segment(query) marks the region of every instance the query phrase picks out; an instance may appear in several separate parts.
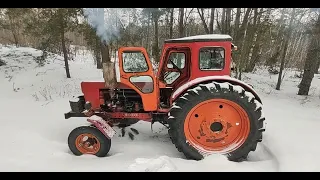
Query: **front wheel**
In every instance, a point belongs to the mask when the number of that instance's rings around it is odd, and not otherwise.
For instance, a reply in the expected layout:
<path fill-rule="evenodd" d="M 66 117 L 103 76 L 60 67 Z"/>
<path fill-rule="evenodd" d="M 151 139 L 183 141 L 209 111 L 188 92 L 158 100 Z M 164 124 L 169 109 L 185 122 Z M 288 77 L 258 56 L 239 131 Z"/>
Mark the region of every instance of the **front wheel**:
<path fill-rule="evenodd" d="M 201 85 L 187 91 L 184 95 L 178 98 L 171 109 L 168 121 L 170 126 L 169 133 L 172 141 L 179 151 L 183 152 L 188 159 L 200 160 L 205 156 L 213 154 L 220 154 L 227 155 L 228 159 L 232 161 L 241 161 L 246 159 L 250 151 L 255 151 L 258 142 L 262 141 L 263 123 L 265 119 L 262 115 L 262 105 L 254 97 L 251 93 L 246 91 L 240 86 L 236 86 L 229 83 L 221 83 L 214 82 Z"/>
<path fill-rule="evenodd" d="M 108 138 L 101 132 L 96 128 L 91 126 L 81 126 L 71 131 L 68 138 L 68 144 L 69 148 L 73 154 L 79 156 L 85 154 L 90 154 L 95 155 L 98 157 L 103 157 L 107 155 L 111 147 L 111 139 Z"/>

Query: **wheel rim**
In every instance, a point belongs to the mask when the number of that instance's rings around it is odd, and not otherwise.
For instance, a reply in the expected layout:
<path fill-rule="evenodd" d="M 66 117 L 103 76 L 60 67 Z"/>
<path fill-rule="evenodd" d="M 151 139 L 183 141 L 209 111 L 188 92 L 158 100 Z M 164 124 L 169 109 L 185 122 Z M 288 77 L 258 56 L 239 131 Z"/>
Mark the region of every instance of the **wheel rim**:
<path fill-rule="evenodd" d="M 187 141 L 195 148 L 203 154 L 224 153 L 228 153 L 233 151 L 241 146 L 246 140 L 249 134 L 250 128 L 250 123 L 249 118 L 245 110 L 239 105 L 229 100 L 223 99 L 211 99 L 198 104 L 188 113 L 184 125 L 184 131 Z"/>
<path fill-rule="evenodd" d="M 95 136 L 91 134 L 85 133 L 86 134 L 81 134 L 76 138 L 75 143 L 77 148 L 81 153 L 86 154 L 96 154 L 100 149 L 101 145 L 99 141 Z"/>

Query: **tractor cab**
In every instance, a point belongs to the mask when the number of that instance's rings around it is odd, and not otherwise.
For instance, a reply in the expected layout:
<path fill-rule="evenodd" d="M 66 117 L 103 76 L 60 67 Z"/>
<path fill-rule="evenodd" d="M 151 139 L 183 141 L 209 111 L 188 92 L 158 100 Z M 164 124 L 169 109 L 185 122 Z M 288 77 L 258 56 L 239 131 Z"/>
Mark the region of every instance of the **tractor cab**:
<path fill-rule="evenodd" d="M 230 64 L 231 50 L 231 42 L 232 38 L 228 35 L 210 34 L 212 35 L 201 35 L 181 38 L 175 39 L 166 40 L 164 45 L 164 49 L 160 63 L 158 76 L 160 81 L 166 84 L 166 86 L 171 86 L 175 89 L 186 82 L 200 77 L 210 76 L 225 75 L 230 75 L 230 69 L 228 68 Z"/>
<path fill-rule="evenodd" d="M 175 39 L 170 39 L 165 41 L 160 60 L 158 69 L 156 73 L 154 72 L 152 63 L 144 47 L 124 47 L 119 49 L 119 58 L 120 72 L 118 72 L 118 76 L 120 76 L 120 82 L 137 91 L 143 98 L 142 98 L 145 110 L 158 110 L 159 106 L 168 107 L 171 105 L 171 96 L 178 88 L 195 79 L 211 76 L 229 76 L 230 74 L 231 51 L 233 44 L 231 43 L 232 39 L 229 35 L 211 34 L 207 35 L 203 35 L 193 36 Z"/>

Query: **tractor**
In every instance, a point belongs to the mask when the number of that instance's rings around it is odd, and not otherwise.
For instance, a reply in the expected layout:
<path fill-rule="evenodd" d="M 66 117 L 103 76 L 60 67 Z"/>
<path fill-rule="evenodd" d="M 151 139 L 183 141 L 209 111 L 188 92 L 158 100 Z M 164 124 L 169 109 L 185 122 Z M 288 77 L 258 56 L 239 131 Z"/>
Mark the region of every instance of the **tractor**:
<path fill-rule="evenodd" d="M 154 68 L 145 48 L 141 47 L 119 47 L 115 64 L 116 88 L 110 88 L 103 82 L 81 82 L 81 88 L 83 95 L 77 97 L 77 101 L 70 101 L 71 112 L 65 113 L 65 119 L 73 117 L 86 117 L 90 125 L 78 127 L 71 131 L 68 138 L 68 145 L 73 154 L 79 156 L 85 154 L 90 154 L 100 157 L 106 156 L 111 148 L 111 139 L 116 133 L 113 127 L 119 125 L 129 126 L 140 121 L 146 121 L 151 123 L 158 122 L 166 126 L 172 142 L 178 151 L 182 152 L 187 159 L 200 160 L 211 154 L 223 154 L 231 161 L 239 162 L 247 159 L 249 153 L 256 150 L 257 144 L 262 141 L 262 134 L 265 130 L 264 125 L 265 118 L 262 112 L 262 102 L 257 93 L 252 86 L 232 77 L 231 72 L 232 51 L 236 51 L 236 47 L 232 42 L 232 37 L 224 34 L 207 34 L 165 40 L 157 70 Z"/>

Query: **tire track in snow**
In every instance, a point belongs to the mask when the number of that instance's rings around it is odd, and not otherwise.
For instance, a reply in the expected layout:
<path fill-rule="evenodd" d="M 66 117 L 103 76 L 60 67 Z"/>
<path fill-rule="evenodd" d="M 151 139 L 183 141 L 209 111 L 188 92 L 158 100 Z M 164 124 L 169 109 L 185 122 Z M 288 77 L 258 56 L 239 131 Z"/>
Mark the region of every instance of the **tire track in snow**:
<path fill-rule="evenodd" d="M 257 149 L 254 153 L 250 154 L 249 153 L 248 162 L 253 162 L 266 161 L 271 160 L 271 162 L 275 170 L 273 171 L 279 172 L 280 170 L 280 164 L 278 159 L 276 155 L 275 154 L 274 149 L 270 148 L 271 147 L 272 147 L 269 142 L 269 141 L 270 140 L 265 137 L 263 141 L 264 142 L 259 143 Z"/>

